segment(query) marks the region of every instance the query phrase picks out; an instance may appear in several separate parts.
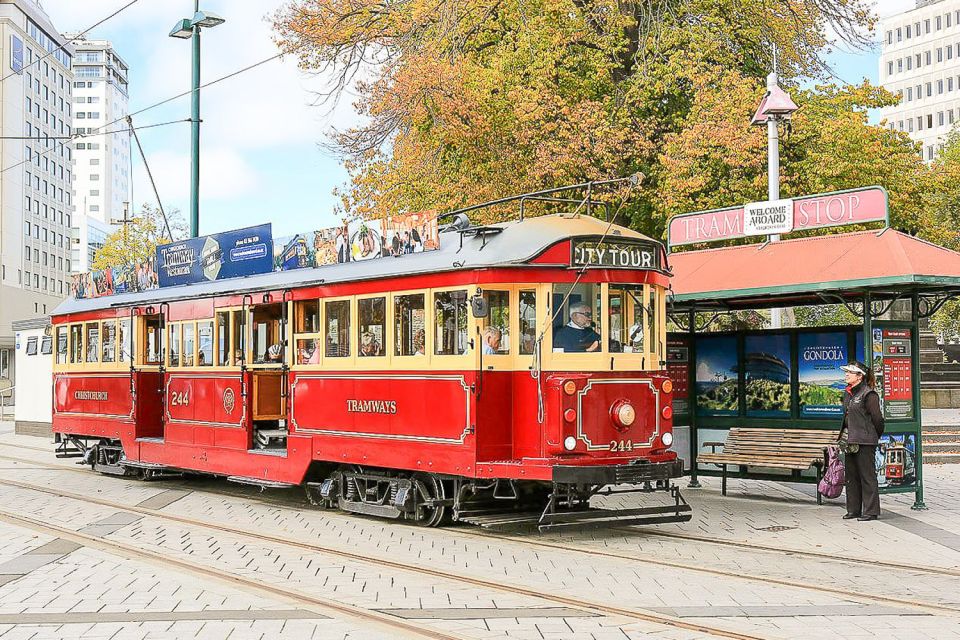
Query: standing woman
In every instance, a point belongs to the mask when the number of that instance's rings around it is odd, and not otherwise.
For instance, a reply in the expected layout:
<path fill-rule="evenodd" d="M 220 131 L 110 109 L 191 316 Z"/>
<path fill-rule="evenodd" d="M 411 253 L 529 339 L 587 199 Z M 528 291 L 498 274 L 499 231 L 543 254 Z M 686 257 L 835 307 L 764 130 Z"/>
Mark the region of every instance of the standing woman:
<path fill-rule="evenodd" d="M 883 432 L 885 426 L 878 395 L 874 388 L 875 378 L 872 370 L 862 363 L 854 361 L 840 368 L 845 372 L 846 388 L 843 395 L 843 420 L 841 432 L 841 441 L 846 440 L 845 463 L 846 487 L 846 519 L 856 518 L 860 521 L 875 521 L 880 513 L 879 496 L 875 458 L 879 437 Z"/>

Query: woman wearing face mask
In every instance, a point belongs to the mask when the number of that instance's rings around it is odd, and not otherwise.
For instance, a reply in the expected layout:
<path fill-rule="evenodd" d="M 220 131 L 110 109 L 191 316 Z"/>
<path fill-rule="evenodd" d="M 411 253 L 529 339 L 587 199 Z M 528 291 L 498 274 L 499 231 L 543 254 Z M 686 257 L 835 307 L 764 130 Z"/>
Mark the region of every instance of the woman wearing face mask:
<path fill-rule="evenodd" d="M 845 441 L 846 513 L 844 519 L 855 518 L 859 521 L 871 521 L 879 518 L 880 510 L 875 455 L 879 438 L 883 433 L 885 425 L 878 395 L 874 388 L 876 380 L 873 373 L 865 364 L 854 361 L 842 367 L 847 385 L 843 395 L 843 421 L 841 429 L 841 442 Z"/>

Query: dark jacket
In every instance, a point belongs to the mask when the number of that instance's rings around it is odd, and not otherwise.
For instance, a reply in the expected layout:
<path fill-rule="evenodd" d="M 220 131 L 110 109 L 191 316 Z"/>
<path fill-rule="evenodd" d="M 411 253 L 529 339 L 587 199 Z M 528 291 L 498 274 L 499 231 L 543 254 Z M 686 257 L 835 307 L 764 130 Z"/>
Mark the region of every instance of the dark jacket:
<path fill-rule="evenodd" d="M 847 427 L 848 433 L 847 441 L 852 444 L 869 445 L 877 445 L 879 437 L 884 431 L 885 425 L 877 392 L 862 382 L 854 388 L 845 390 L 842 401 L 844 414 L 843 425 Z"/>
<path fill-rule="evenodd" d="M 583 352 L 587 351 L 589 347 L 600 340 L 600 335 L 590 327 L 577 329 L 567 325 L 556 330 L 554 334 L 553 343 L 553 348 L 561 348 L 566 352 Z"/>

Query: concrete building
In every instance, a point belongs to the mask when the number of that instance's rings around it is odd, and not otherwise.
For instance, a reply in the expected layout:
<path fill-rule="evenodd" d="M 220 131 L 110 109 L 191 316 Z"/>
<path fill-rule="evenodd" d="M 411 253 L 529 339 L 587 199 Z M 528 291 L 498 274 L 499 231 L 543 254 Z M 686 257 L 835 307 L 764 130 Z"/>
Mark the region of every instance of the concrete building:
<path fill-rule="evenodd" d="M 102 246 L 103 239 L 112 232 L 111 221 L 123 219 L 125 203 L 129 200 L 130 174 L 130 138 L 126 132 L 80 138 L 74 146 L 75 171 L 74 188 L 76 200 L 74 271 L 84 272 L 90 269 L 91 251 Z M 76 134 L 96 134 L 105 129 L 115 132 L 124 130 L 126 126 L 124 119 L 128 113 L 128 65 L 116 52 L 109 41 L 77 38 L 68 34 L 74 41 L 73 123 Z"/>
<path fill-rule="evenodd" d="M 880 27 L 882 42 L 879 76 L 884 87 L 903 96 L 899 105 L 881 110 L 889 128 L 907 132 L 912 139 L 921 143 L 923 159 L 932 161 L 943 145 L 949 132 L 960 118 L 960 0 L 917 0 L 916 8 L 881 20 Z"/>
<path fill-rule="evenodd" d="M 72 135 L 73 47 L 66 43 L 36 0 L 0 0 L 0 130 L 5 139 L 0 140 L 0 311 L 0 389 L 11 386 L 15 377 L 13 321 L 49 313 L 70 290 L 71 254 L 71 230 L 74 212 L 72 191 L 73 165 L 72 149 L 66 138 Z"/>

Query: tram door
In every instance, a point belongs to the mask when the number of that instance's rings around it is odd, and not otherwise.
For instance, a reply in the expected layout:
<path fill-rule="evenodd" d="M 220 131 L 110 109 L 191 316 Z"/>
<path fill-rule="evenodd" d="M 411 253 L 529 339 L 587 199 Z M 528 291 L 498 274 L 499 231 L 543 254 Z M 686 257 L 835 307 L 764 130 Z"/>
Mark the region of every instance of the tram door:
<path fill-rule="evenodd" d="M 253 449 L 286 449 L 287 421 L 285 347 L 284 342 L 286 334 L 284 304 L 278 302 L 258 305 L 252 308 L 248 367 L 251 373 L 253 428 Z"/>
<path fill-rule="evenodd" d="M 163 404 L 163 320 L 160 314 L 137 316 L 135 347 L 135 353 L 131 359 L 131 375 L 133 379 L 136 433 L 136 438 L 149 438 L 164 439 Z"/>

